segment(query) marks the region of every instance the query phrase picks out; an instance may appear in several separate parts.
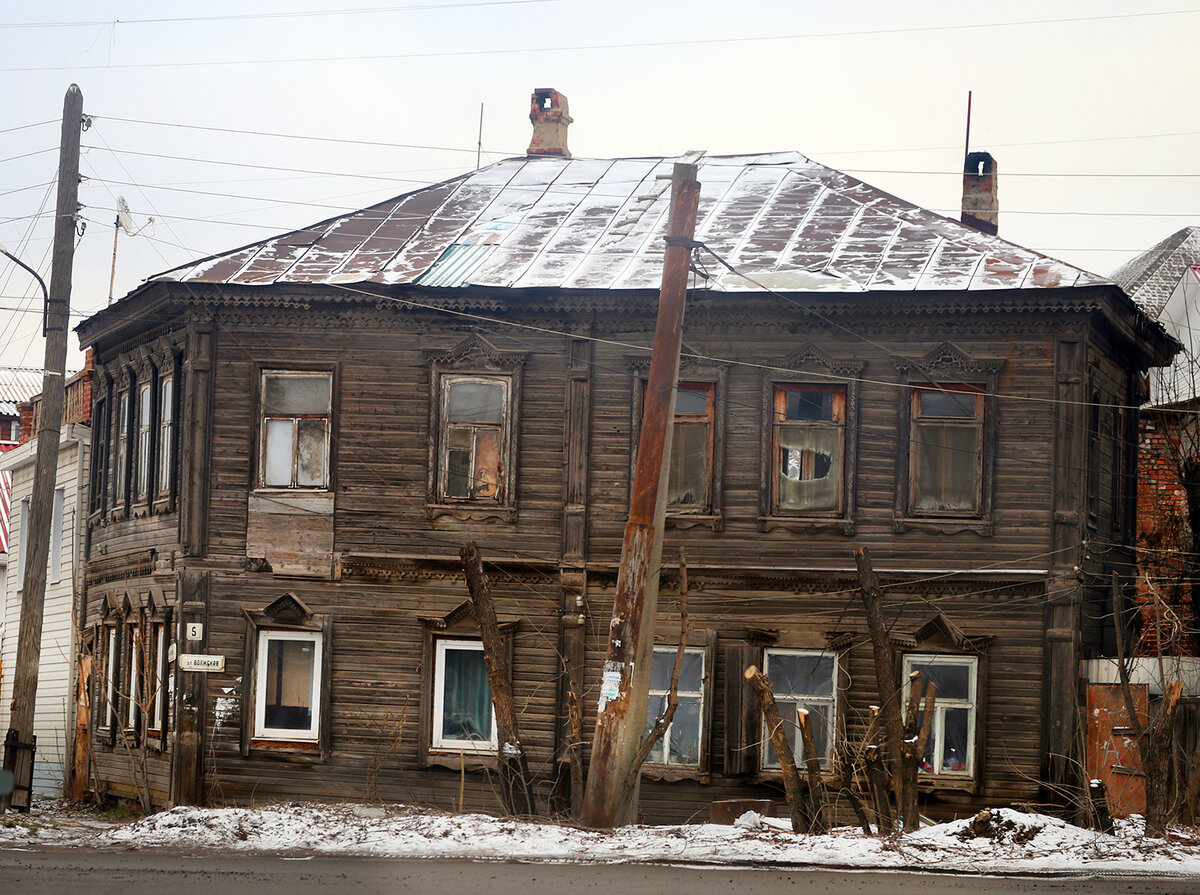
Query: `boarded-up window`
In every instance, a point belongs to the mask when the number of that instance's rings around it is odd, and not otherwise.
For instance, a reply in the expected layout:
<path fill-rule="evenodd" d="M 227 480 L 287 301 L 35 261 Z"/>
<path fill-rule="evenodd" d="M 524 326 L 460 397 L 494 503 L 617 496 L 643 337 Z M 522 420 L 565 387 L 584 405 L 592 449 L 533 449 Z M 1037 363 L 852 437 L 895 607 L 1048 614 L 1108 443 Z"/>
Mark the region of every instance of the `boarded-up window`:
<path fill-rule="evenodd" d="M 984 396 L 981 388 L 973 385 L 915 386 L 911 396 L 910 504 L 912 513 L 921 514 L 977 515 L 980 511 L 982 495 L 982 453 L 984 410 Z"/>
<path fill-rule="evenodd" d="M 699 766 L 701 759 L 702 727 L 704 712 L 705 649 L 690 648 L 685 650 L 677 686 L 677 709 L 664 735 L 649 753 L 646 760 L 651 763 L 688 766 Z M 670 687 L 670 681 L 677 653 L 677 647 L 656 647 L 653 652 L 645 731 L 647 735 L 666 710 Z"/>
<path fill-rule="evenodd" d="M 804 747 L 798 724 L 798 709 L 807 710 L 809 723 L 822 768 L 830 768 L 836 720 L 836 684 L 837 662 L 835 654 L 823 651 L 767 649 L 764 655 L 764 674 L 768 677 L 784 728 L 798 765 L 804 761 Z M 763 724 L 764 755 L 763 768 L 780 768 L 780 762 L 771 740 L 770 733 Z"/>
<path fill-rule="evenodd" d="M 500 501 L 504 485 L 505 427 L 509 380 L 504 377 L 445 377 L 442 381 L 442 416 L 443 424 L 440 464 L 441 498 L 451 500 Z"/>
<path fill-rule="evenodd" d="M 495 751 L 497 744 L 496 725 L 482 642 L 478 640 L 438 639 L 436 643 L 432 725 L 433 733 L 431 746 L 435 749 L 478 751 Z"/>
<path fill-rule="evenodd" d="M 773 407 L 773 512 L 786 514 L 837 513 L 842 510 L 843 502 L 845 423 L 845 388 L 841 386 L 795 384 L 774 386 Z"/>
<path fill-rule="evenodd" d="M 904 701 L 908 704 L 910 687 L 909 675 L 915 671 L 920 672 L 924 681 L 934 681 L 937 685 L 934 715 L 930 735 L 920 768 L 921 772 L 959 776 L 973 775 L 976 732 L 976 703 L 978 660 L 975 656 L 925 654 L 909 654 L 904 657 L 905 692 Z"/>
<path fill-rule="evenodd" d="M 322 634 L 314 632 L 260 630 L 258 646 L 255 716 L 255 737 L 274 740 L 302 741 L 318 740 Z"/>
<path fill-rule="evenodd" d="M 266 372 L 262 380 L 262 419 L 260 485 L 267 488 L 325 489 L 328 484 L 329 422 L 331 395 L 331 375 L 327 373 L 296 373 Z"/>

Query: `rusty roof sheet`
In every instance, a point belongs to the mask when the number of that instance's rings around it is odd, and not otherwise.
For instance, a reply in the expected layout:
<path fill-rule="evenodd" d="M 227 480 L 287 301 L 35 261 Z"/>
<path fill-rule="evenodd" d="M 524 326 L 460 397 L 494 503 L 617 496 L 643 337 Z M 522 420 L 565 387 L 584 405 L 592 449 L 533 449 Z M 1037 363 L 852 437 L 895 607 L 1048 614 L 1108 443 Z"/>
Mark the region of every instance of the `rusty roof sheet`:
<path fill-rule="evenodd" d="M 477 286 L 498 288 L 653 289 L 659 285 L 673 158 L 586 159 L 543 156 L 507 159 L 465 175 L 336 218 L 168 271 L 151 280 L 237 284 L 417 284 L 435 287 Z M 1110 282 L 1099 276 L 932 213 L 795 152 L 760 155 L 687 157 L 698 162 L 701 193 L 696 236 L 738 270 L 718 277 L 714 287 L 731 291 L 768 288 L 792 291 L 947 291 L 1085 286 Z"/>
<path fill-rule="evenodd" d="M 0 366 L 0 416 L 14 417 L 18 415 L 17 404 L 28 401 L 42 390 L 43 374 L 42 368 L 6 366 Z"/>
<path fill-rule="evenodd" d="M 1157 319 L 1183 275 L 1191 266 L 1200 264 L 1200 226 L 1189 226 L 1177 231 L 1125 264 L 1112 274 L 1112 279 L 1152 318 Z"/>

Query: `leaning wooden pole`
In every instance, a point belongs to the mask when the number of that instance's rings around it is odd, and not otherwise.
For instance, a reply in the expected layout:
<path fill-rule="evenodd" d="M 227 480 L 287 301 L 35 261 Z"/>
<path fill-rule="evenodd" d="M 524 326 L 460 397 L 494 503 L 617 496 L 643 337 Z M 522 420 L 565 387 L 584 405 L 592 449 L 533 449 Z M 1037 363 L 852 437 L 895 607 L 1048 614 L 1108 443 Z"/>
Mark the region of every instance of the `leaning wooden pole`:
<path fill-rule="evenodd" d="M 593 828 L 609 828 L 635 820 L 637 792 L 623 796 L 624 782 L 629 778 L 644 731 L 651 658 L 653 623 L 656 615 L 666 496 L 676 384 L 683 327 L 687 278 L 700 189 L 696 165 L 676 163 L 673 170 L 670 219 L 656 328 L 635 471 L 605 661 L 581 822 Z"/>
<path fill-rule="evenodd" d="M 45 354 L 37 442 L 35 474 L 29 517 L 21 521 L 25 558 L 16 661 L 14 670 L 10 728 L 5 743 L 4 766 L 15 773 L 17 788 L 11 796 L 11 806 L 26 811 L 30 806 L 34 747 L 34 712 L 39 670 L 48 559 L 64 394 L 66 353 L 78 201 L 80 143 L 83 118 L 83 96 L 78 87 L 72 83 L 66 94 L 62 121 L 51 277 L 44 318 Z"/>
<path fill-rule="evenodd" d="M 500 635 L 497 616 L 477 545 L 469 540 L 460 551 L 470 598 L 479 627 L 493 704 L 496 716 L 502 800 L 506 811 L 511 815 L 530 817 L 534 815 L 535 808 L 526 755 L 520 741 L 516 709 L 506 648 Z"/>

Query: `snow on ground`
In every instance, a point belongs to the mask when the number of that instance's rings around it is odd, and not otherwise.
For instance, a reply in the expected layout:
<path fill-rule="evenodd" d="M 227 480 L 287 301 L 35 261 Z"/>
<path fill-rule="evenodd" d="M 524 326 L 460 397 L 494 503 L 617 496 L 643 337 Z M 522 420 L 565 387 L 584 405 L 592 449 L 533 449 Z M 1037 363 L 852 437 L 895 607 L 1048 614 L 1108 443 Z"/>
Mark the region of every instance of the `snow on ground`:
<path fill-rule="evenodd" d="M 1180 834 L 1163 841 L 1140 836 L 1141 823 L 1123 822 L 1114 836 L 1078 828 L 1052 817 L 994 808 L 987 824 L 963 820 L 928 827 L 903 837 L 871 838 L 850 827 L 822 836 L 793 835 L 784 821 L 747 814 L 736 825 L 628 826 L 608 834 L 556 824 L 523 822 L 478 815 L 453 815 L 405 806 L 293 803 L 254 808 L 176 808 L 130 822 L 75 809 L 59 803 L 42 803 L 29 815 L 0 815 L 0 847 L 77 846 L 139 849 L 158 847 L 192 851 L 205 849 L 408 858 L 428 857 L 561 862 L 643 862 L 731 866 L 778 865 L 878 869 L 929 869 L 990 873 L 1040 873 L 1169 875 L 1200 876 L 1200 840 Z"/>

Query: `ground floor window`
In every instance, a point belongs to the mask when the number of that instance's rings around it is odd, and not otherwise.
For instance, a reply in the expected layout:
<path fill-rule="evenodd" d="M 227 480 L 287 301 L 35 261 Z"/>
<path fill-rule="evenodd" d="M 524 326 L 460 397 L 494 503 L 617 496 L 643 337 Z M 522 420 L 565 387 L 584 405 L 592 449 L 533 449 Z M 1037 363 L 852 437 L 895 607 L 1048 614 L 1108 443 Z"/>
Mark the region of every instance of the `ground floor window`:
<path fill-rule="evenodd" d="M 258 648 L 254 728 L 254 736 L 263 739 L 291 741 L 316 741 L 319 735 L 319 711 L 323 637 L 321 632 L 266 630 L 258 631 Z"/>
<path fill-rule="evenodd" d="M 797 710 L 807 710 L 812 737 L 823 769 L 830 769 L 836 721 L 836 682 L 837 662 L 836 655 L 826 651 L 806 650 L 766 649 L 763 660 L 764 673 L 771 682 L 773 693 L 785 731 L 797 763 L 805 761 L 803 742 L 798 723 Z M 764 721 L 762 732 L 763 748 L 763 769 L 776 769 L 781 765 Z"/>
<path fill-rule="evenodd" d="M 495 751 L 498 740 L 495 719 L 482 642 L 474 639 L 439 639 L 435 641 L 432 734 L 432 749 L 480 751 Z"/>
<path fill-rule="evenodd" d="M 973 775 L 976 732 L 978 660 L 976 656 L 933 654 L 909 654 L 904 657 L 905 701 L 907 705 L 911 686 L 908 676 L 914 672 L 920 672 L 923 679 L 937 683 L 934 717 L 920 771 L 927 773 L 968 777 Z"/>
<path fill-rule="evenodd" d="M 677 707 L 671 723 L 662 737 L 649 753 L 646 760 L 651 763 L 687 766 L 698 766 L 701 760 L 702 722 L 704 711 L 705 649 L 690 648 L 685 650 L 677 685 Z M 672 674 L 678 647 L 655 647 L 653 653 L 645 731 L 647 735 L 666 711 Z"/>

